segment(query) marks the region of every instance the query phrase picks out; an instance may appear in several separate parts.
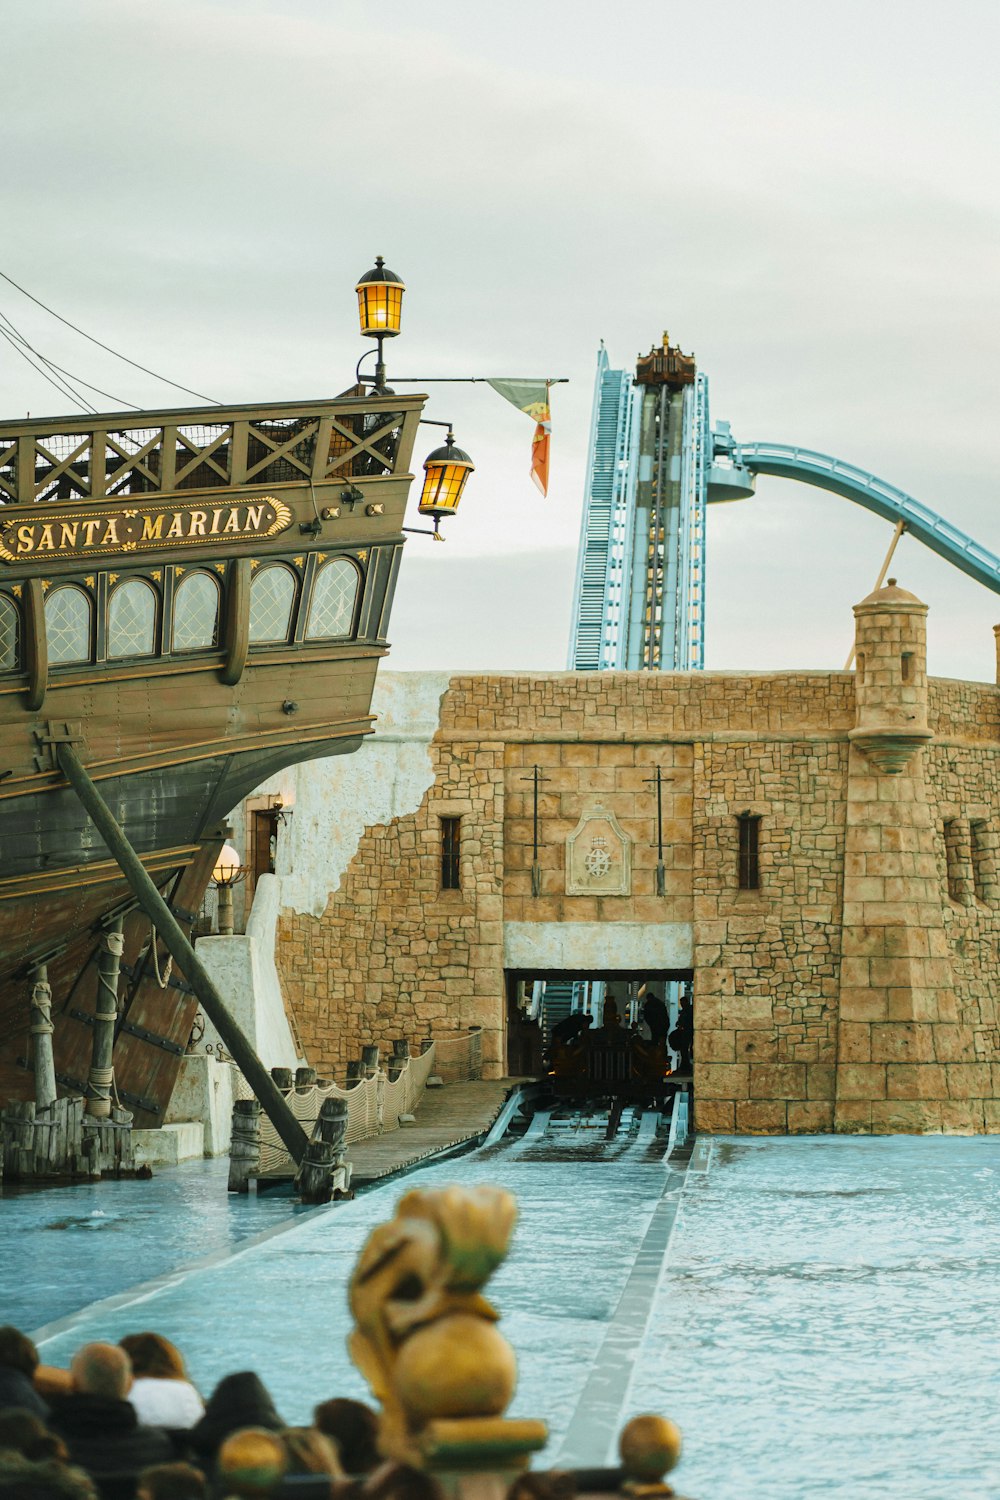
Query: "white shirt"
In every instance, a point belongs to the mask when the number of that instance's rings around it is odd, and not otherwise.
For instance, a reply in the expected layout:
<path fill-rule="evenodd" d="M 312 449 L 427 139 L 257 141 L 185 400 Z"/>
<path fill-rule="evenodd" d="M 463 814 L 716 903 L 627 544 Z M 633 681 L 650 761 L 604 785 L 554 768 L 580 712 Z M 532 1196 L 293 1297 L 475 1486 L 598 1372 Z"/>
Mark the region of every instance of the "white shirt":
<path fill-rule="evenodd" d="M 139 1422 L 143 1425 L 182 1429 L 192 1428 L 204 1414 L 204 1405 L 193 1385 L 186 1380 L 151 1377 L 136 1377 L 127 1397 L 136 1410 Z"/>

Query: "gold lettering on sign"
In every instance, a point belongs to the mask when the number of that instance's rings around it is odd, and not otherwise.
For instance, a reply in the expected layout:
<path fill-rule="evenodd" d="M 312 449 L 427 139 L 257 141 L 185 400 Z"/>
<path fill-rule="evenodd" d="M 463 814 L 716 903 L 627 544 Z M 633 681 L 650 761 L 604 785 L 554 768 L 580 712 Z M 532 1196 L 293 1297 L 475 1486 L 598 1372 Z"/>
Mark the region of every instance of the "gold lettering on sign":
<path fill-rule="evenodd" d="M 19 515 L 6 520 L 0 514 L 0 560 L 9 563 L 41 554 L 68 557 L 159 549 L 196 539 L 223 544 L 231 537 L 272 537 L 290 528 L 294 518 L 290 507 L 277 497 L 267 495 L 207 509 L 184 503 L 168 509 L 135 507 L 126 509 L 82 503 L 63 514 L 45 507 L 44 517 Z"/>

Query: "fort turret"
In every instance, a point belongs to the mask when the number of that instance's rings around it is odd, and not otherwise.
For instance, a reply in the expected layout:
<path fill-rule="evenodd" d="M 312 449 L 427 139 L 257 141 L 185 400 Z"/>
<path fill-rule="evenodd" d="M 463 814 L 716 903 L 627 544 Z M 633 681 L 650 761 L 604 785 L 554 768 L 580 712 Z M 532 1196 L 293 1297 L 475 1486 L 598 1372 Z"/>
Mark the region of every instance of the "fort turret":
<path fill-rule="evenodd" d="M 903 772 L 916 750 L 933 739 L 927 720 L 926 629 L 927 606 L 914 595 L 899 587 L 893 578 L 854 607 L 856 622 L 856 725 L 848 737 L 879 770 L 892 775 Z"/>

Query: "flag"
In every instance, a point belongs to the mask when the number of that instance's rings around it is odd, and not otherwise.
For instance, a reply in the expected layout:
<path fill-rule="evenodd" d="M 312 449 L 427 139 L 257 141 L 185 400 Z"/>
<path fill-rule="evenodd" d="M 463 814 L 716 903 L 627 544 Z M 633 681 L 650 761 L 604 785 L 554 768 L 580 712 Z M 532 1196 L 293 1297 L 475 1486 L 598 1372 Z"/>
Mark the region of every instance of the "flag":
<path fill-rule="evenodd" d="M 489 379 L 488 383 L 502 396 L 535 420 L 536 424 L 532 447 L 531 478 L 543 495 L 547 494 L 551 421 L 550 416 L 549 391 L 551 382 L 527 379 Z"/>

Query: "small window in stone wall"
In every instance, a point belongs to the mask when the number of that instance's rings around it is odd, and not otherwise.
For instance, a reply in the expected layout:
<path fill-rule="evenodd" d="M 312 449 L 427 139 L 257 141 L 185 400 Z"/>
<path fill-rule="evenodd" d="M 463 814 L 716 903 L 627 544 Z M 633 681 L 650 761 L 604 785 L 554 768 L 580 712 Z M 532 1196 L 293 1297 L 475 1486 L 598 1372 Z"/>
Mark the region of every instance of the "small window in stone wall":
<path fill-rule="evenodd" d="M 738 816 L 738 889 L 743 890 L 758 890 L 760 886 L 759 847 L 760 816 L 745 812 Z"/>
<path fill-rule="evenodd" d="M 982 903 L 993 903 L 997 896 L 996 864 L 994 844 L 988 821 L 984 819 L 972 819 L 970 825 L 973 881 L 976 900 Z"/>
<path fill-rule="evenodd" d="M 441 818 L 441 889 L 446 890 L 459 890 L 461 886 L 460 851 L 461 837 L 461 818 L 457 816 L 446 816 Z"/>
<path fill-rule="evenodd" d="M 910 683 L 913 679 L 913 667 L 914 657 L 912 652 L 903 652 L 901 655 L 901 675 L 903 683 Z"/>
<path fill-rule="evenodd" d="M 856 656 L 856 677 L 858 682 L 864 682 L 865 664 L 865 654 L 859 651 Z"/>

